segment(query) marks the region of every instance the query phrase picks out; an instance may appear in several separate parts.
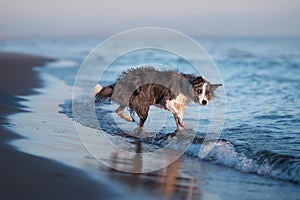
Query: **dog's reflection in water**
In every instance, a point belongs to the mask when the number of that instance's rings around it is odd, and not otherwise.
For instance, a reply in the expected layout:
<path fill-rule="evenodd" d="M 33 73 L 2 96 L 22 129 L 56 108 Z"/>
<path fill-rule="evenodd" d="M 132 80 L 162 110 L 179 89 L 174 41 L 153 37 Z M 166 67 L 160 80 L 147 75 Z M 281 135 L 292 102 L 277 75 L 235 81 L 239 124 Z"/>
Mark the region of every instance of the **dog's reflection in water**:
<path fill-rule="evenodd" d="M 114 169 L 120 169 L 120 165 L 124 166 L 128 166 L 132 168 L 131 170 L 127 170 L 137 174 L 138 175 L 142 170 L 143 165 L 142 154 L 142 145 L 140 141 L 136 140 L 133 142 L 136 146 L 136 148 L 134 156 L 131 158 L 126 158 L 126 160 L 122 158 L 123 159 L 119 159 L 120 153 L 121 152 L 116 152 L 112 154 L 111 164 L 111 168 Z"/>
<path fill-rule="evenodd" d="M 125 159 L 117 152 L 112 154 L 111 161 L 111 167 L 114 172 L 118 174 L 122 174 L 121 179 L 122 183 L 124 181 L 132 186 L 137 187 L 148 187 L 155 188 L 158 195 L 163 195 L 163 199 L 188 199 L 201 198 L 201 192 L 196 185 L 199 184 L 197 179 L 180 175 L 180 169 L 181 163 L 180 159 L 177 159 L 172 163 L 168 166 L 162 169 L 153 172 L 147 173 L 141 173 L 143 166 L 143 159 L 142 154 L 143 150 L 141 141 L 136 139 L 133 143 L 135 144 L 135 154 L 133 157 Z M 128 173 L 114 170 L 116 169 L 120 169 L 120 166 L 130 166 L 133 173 Z"/>

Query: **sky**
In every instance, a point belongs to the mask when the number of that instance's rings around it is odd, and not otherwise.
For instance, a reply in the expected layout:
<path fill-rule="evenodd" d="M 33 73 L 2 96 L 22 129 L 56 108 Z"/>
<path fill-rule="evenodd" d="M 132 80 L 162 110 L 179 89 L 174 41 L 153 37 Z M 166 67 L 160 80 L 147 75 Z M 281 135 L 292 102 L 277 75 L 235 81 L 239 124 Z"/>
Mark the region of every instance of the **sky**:
<path fill-rule="evenodd" d="M 114 34 L 118 32 L 133 28 L 149 26 L 161 27 L 174 29 L 184 33 L 193 35 L 216 36 L 300 36 L 300 0 L 190 0 L 152 0 L 148 1 L 138 0 L 52 0 L 48 1 L 40 0 L 1 0 L 0 5 L 0 35 L 9 36 L 36 35 L 40 36 L 57 35 L 83 35 Z"/>

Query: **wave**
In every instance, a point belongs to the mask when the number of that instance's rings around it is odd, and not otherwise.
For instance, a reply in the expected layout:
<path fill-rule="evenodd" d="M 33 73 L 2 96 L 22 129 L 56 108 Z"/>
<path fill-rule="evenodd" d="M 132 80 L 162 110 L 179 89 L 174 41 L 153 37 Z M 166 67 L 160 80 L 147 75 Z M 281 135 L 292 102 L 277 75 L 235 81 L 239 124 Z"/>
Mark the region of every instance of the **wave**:
<path fill-rule="evenodd" d="M 212 150 L 202 159 L 200 158 L 199 153 L 205 137 L 200 137 L 196 136 L 189 147 L 185 152 L 187 154 L 191 156 L 195 157 L 208 162 L 225 166 L 245 173 L 251 173 L 276 179 L 285 181 L 289 181 L 298 184 L 300 183 L 300 158 L 293 156 L 285 155 L 272 152 L 267 150 L 263 150 L 255 152 L 245 144 L 241 145 L 235 145 L 228 141 L 224 139 L 219 139 L 215 141 L 211 141 L 208 145 L 211 145 Z M 177 137 L 174 133 L 168 134 L 164 137 L 160 137 L 149 140 L 145 140 L 142 142 L 147 142 L 153 144 L 165 146 L 167 142 L 175 141 L 170 139 L 172 137 Z M 177 150 L 181 150 L 182 148 L 176 144 L 168 147 Z M 208 146 L 207 149 L 210 149 Z"/>
<path fill-rule="evenodd" d="M 212 141 L 206 145 L 212 145 L 212 150 L 202 159 L 199 156 L 199 152 L 204 139 L 205 135 L 198 133 L 194 136 L 195 133 L 188 135 L 190 131 L 186 131 L 188 136 L 184 136 L 186 133 L 180 134 L 176 134 L 176 132 L 168 133 L 158 133 L 155 137 L 143 138 L 140 139 L 141 142 L 155 146 L 154 151 L 158 147 L 164 147 L 171 148 L 173 150 L 181 150 L 187 146 L 185 141 L 189 140 L 191 143 L 185 151 L 185 154 L 208 162 L 221 165 L 246 173 L 252 173 L 263 176 L 271 177 L 275 179 L 293 182 L 299 184 L 300 182 L 300 158 L 293 156 L 275 153 L 267 150 L 255 151 L 245 144 L 234 144 L 227 140 L 223 139 L 219 139 L 215 141 Z M 101 127 L 111 134 L 121 137 L 136 138 L 131 135 L 121 130 L 116 124 L 112 124 L 110 115 L 108 111 L 100 109 L 98 114 L 101 115 L 101 121 L 104 121 Z M 66 114 L 68 117 L 73 118 L 72 113 L 72 104 L 71 100 L 66 100 L 65 103 L 60 105 L 62 109 L 61 113 Z M 82 113 L 82 118 L 78 119 L 79 123 L 92 128 L 96 128 L 90 123 L 89 116 Z M 186 137 L 184 143 L 175 141 L 183 141 L 177 137 Z M 105 123 L 105 121 L 110 121 L 110 123 Z"/>
<path fill-rule="evenodd" d="M 295 183 L 300 183 L 300 159 L 293 156 L 279 154 L 275 153 L 265 150 L 254 152 L 248 147 L 244 145 L 234 145 L 228 141 L 223 139 L 219 139 L 215 144 L 214 147 L 203 160 L 222 165 L 238 170 L 242 172 L 250 173 L 254 173 L 259 175 L 266 176 L 281 180 L 294 182 Z M 192 146 L 185 152 L 190 155 L 197 156 L 200 148 L 201 142 L 193 142 Z M 193 141 L 201 141 L 201 139 L 197 139 Z M 211 143 L 212 145 L 215 143 Z"/>

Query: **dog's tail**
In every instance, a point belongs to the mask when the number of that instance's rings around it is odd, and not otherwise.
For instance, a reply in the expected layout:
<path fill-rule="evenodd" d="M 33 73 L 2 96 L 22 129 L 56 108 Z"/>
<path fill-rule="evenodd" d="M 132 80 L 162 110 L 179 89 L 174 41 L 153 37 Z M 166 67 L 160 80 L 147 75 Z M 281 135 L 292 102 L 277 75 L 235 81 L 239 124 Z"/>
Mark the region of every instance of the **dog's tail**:
<path fill-rule="evenodd" d="M 105 99 L 108 98 L 110 98 L 112 96 L 114 87 L 114 83 L 113 85 L 108 85 L 110 86 L 103 87 L 99 84 L 98 84 L 92 89 L 91 93 L 91 97 L 95 97 L 95 102 L 100 102 Z"/>

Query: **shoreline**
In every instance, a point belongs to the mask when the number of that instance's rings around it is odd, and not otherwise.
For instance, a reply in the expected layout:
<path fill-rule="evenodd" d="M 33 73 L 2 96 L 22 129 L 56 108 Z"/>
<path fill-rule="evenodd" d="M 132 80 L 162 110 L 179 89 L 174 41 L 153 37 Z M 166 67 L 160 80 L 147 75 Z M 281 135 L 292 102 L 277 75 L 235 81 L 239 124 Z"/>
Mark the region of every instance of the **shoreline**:
<path fill-rule="evenodd" d="M 90 199 L 100 199 L 103 197 L 117 198 L 118 195 L 105 186 L 101 186 L 100 183 L 87 176 L 83 171 L 66 166 L 55 161 L 37 156 L 30 155 L 19 151 L 8 143 L 15 140 L 23 137 L 7 129 L 5 126 L 14 126 L 7 121 L 7 116 L 18 113 L 26 112 L 26 109 L 20 103 L 24 99 L 17 97 L 20 95 L 25 96 L 37 93 L 33 89 L 42 87 L 43 83 L 38 77 L 38 73 L 32 69 L 35 67 L 40 67 L 44 65 L 48 62 L 54 61 L 54 59 L 41 57 L 33 55 L 29 55 L 16 53 L 0 52 L 0 65 L 1 69 L 0 90 L 0 103 L 1 107 L 0 112 L 1 116 L 0 121 L 0 152 L 2 164 L 0 166 L 0 186 L 1 190 L 0 195 L 0 199 L 82 199 L 88 197 Z"/>
<path fill-rule="evenodd" d="M 50 63 L 44 68 L 27 67 L 32 77 L 28 80 L 33 80 L 41 86 L 33 90 L 28 88 L 27 96 L 0 93 L 1 98 L 7 96 L 14 101 L 1 101 L 0 113 L 4 104 L 14 110 L 6 121 L 0 123 L 6 128 L 7 134 L 6 138 L 14 136 L 19 140 L 6 140 L 5 144 L 0 143 L 0 151 L 8 162 L 0 167 L 0 175 L 4 174 L 6 178 L 0 182 L 4 192 L 0 194 L 0 198 L 11 199 L 51 199 L 55 198 L 90 199 L 147 199 L 231 199 L 239 199 L 246 196 L 250 199 L 294 199 L 298 196 L 297 185 L 268 178 L 249 173 L 243 173 L 227 167 L 210 163 L 184 155 L 171 165 L 158 171 L 142 174 L 136 174 L 119 172 L 105 166 L 88 153 L 79 140 L 72 119 L 60 113 L 59 104 L 69 98 L 71 86 L 66 85 L 64 81 L 51 74 L 47 73 L 48 67 L 52 68 Z M 111 167 L 115 164 L 126 167 L 138 167 L 140 162 L 132 162 L 130 157 L 124 159 L 118 158 L 118 152 L 113 152 L 108 158 Z M 143 143 L 142 146 L 136 145 L 136 151 L 142 151 L 146 147 Z M 85 127 L 87 133 L 91 133 L 89 127 Z M 13 88 L 8 88 L 8 91 L 13 91 Z"/>

